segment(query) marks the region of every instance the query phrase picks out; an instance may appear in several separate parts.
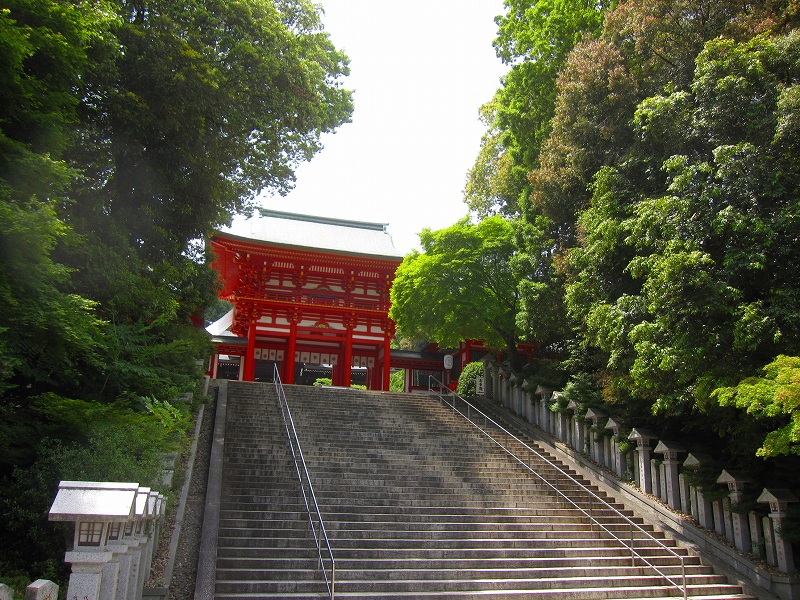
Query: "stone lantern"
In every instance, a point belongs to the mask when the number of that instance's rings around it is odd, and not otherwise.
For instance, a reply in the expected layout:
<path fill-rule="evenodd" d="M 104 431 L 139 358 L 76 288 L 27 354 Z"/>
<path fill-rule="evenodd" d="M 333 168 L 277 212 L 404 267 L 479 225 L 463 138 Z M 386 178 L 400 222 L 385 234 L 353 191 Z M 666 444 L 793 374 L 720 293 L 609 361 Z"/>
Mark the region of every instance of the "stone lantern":
<path fill-rule="evenodd" d="M 73 566 L 68 586 L 67 597 L 87 598 L 93 600 L 115 597 L 118 580 L 119 563 L 114 560 L 114 544 L 121 538 L 124 527 L 132 520 L 138 483 L 62 481 L 49 513 L 49 520 L 75 523 L 73 549 L 66 553 L 64 560 Z"/>
<path fill-rule="evenodd" d="M 649 494 L 653 493 L 653 484 L 651 472 L 651 441 L 657 439 L 658 435 L 651 431 L 639 428 L 634 428 L 629 435 L 628 439 L 637 443 L 638 466 L 639 476 L 639 487 L 645 493 Z"/>
<path fill-rule="evenodd" d="M 772 548 L 767 548 L 767 560 L 783 572 L 789 573 L 795 571 L 793 554 L 791 544 L 787 544 L 784 540 L 781 532 L 783 522 L 786 517 L 789 503 L 798 502 L 798 498 L 790 491 L 786 489 L 775 489 L 769 490 L 765 487 L 757 501 L 761 503 L 769 503 L 770 508 L 771 532 L 765 531 L 765 540 L 767 544 L 774 543 Z M 770 560 L 774 555 L 775 563 Z"/>
<path fill-rule="evenodd" d="M 747 516 L 731 509 L 730 516 L 732 528 L 731 535 L 736 548 L 744 552 L 749 553 L 752 548 Z M 745 484 L 751 482 L 749 478 L 743 474 L 735 471 L 723 470 L 721 474 L 717 479 L 717 483 L 727 485 L 729 492 L 729 497 L 732 508 L 741 501 L 744 495 L 744 490 Z"/>
<path fill-rule="evenodd" d="M 662 465 L 663 467 L 661 497 L 670 507 L 676 510 L 682 510 L 681 504 L 679 480 L 679 464 L 678 455 L 687 451 L 681 444 L 674 442 L 661 440 L 656 446 L 653 451 L 658 454 L 662 454 L 664 458 Z"/>

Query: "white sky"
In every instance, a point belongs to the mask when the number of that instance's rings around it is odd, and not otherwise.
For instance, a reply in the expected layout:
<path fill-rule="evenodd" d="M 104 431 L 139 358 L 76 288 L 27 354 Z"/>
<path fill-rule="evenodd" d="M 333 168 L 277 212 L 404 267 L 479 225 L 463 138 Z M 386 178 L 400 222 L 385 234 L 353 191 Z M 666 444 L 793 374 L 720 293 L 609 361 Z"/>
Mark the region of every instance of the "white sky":
<path fill-rule="evenodd" d="M 319 0 L 325 11 L 323 22 L 334 44 L 349 56 L 351 75 L 344 80 L 344 87 L 355 91 L 353 120 L 322 140 L 325 147 L 309 162 L 298 167 L 296 188 L 289 195 L 261 198 L 263 207 L 284 211 L 388 224 L 396 247 L 404 253 L 419 245 L 417 235 L 425 226 L 435 230 L 448 227 L 469 212 L 462 198 L 467 173 L 475 160 L 485 128 L 479 121 L 479 107 L 493 97 L 505 69 L 491 45 L 498 31 L 493 18 L 503 12 L 503 0 Z"/>

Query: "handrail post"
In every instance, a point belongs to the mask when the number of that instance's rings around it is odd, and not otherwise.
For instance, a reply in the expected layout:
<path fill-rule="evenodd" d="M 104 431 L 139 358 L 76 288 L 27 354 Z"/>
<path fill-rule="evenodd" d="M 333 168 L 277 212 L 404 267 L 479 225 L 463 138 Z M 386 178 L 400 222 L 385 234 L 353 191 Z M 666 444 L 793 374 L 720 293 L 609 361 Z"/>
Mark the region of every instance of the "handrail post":
<path fill-rule="evenodd" d="M 631 521 L 629 524 L 630 550 L 631 550 L 631 566 L 635 568 L 635 555 L 633 543 L 633 525 Z"/>
<path fill-rule="evenodd" d="M 686 567 L 684 557 L 681 557 L 682 576 L 683 590 L 683 600 L 687 600 L 687 595 L 688 593 L 686 581 Z"/>

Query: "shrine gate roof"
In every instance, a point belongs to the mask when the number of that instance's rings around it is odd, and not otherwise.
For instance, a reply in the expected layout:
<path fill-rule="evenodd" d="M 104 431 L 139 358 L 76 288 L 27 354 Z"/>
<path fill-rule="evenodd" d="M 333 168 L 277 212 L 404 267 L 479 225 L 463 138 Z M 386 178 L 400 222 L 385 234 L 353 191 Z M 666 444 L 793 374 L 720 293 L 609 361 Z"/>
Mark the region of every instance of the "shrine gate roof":
<path fill-rule="evenodd" d="M 310 250 L 320 250 L 343 254 L 380 258 L 399 261 L 404 257 L 394 246 L 391 236 L 386 230 L 386 224 L 364 222 L 297 214 L 261 209 L 260 216 L 235 221 L 231 227 L 220 229 L 219 233 L 224 236 L 245 241 L 266 243 L 271 245 Z"/>

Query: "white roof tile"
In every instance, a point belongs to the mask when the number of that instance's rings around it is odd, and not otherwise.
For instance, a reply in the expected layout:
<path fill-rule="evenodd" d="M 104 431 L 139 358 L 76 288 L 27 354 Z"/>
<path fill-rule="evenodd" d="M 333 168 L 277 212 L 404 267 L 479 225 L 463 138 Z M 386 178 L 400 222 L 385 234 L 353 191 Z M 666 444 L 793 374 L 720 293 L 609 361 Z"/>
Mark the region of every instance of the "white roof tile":
<path fill-rule="evenodd" d="M 387 224 L 381 224 L 319 217 L 261 209 L 260 215 L 247 219 L 236 219 L 231 227 L 221 229 L 220 233 L 246 239 L 295 248 L 327 250 L 338 253 L 396 259 L 402 259 L 403 255 L 395 248 L 391 236 L 386 230 Z"/>

